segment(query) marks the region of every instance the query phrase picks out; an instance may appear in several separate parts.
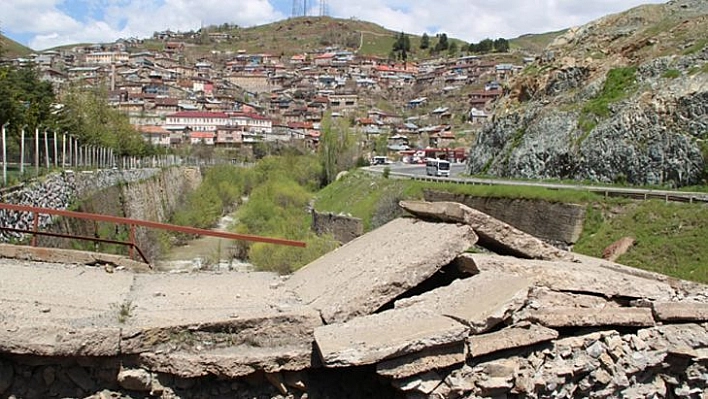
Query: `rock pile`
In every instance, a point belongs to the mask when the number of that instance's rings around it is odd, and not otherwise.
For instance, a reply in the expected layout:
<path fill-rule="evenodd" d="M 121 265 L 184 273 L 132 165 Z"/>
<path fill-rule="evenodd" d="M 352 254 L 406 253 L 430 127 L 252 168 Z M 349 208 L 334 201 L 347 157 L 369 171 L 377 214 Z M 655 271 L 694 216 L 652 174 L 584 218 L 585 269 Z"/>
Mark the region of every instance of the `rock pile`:
<path fill-rule="evenodd" d="M 401 218 L 352 241 L 283 280 L 276 276 L 235 274 L 167 276 L 152 274 L 122 279 L 136 313 L 124 324 L 73 330 L 69 341 L 66 334 L 44 335 L 41 346 L 16 339 L 24 330 L 21 319 L 7 312 L 6 325 L 17 329 L 15 333 L 4 333 L 0 350 L 16 354 L 48 356 L 59 353 L 67 360 L 66 346 L 84 342 L 76 348 L 99 365 L 78 364 L 89 377 L 72 379 L 68 369 L 62 369 L 67 381 L 74 381 L 82 397 L 96 391 L 95 397 L 128 397 L 133 392 L 165 398 L 190 397 L 296 397 L 515 398 L 646 398 L 705 398 L 708 377 L 708 287 L 556 249 L 500 221 L 458 203 L 401 202 L 401 206 L 418 218 Z M 23 365 L 0 362 L 0 394 L 30 397 L 28 380 L 44 378 L 47 367 L 25 358 Z M 82 336 L 82 331 L 100 331 L 118 344 L 109 352 L 96 356 L 100 344 Z M 82 323 L 106 318 L 83 309 Z M 104 279 L 108 277 L 82 271 L 81 278 Z M 33 308 L 23 303 L 14 305 L 26 314 Z M 192 297 L 199 294 L 204 303 L 196 307 Z M 486 251 L 468 251 L 481 246 Z"/>

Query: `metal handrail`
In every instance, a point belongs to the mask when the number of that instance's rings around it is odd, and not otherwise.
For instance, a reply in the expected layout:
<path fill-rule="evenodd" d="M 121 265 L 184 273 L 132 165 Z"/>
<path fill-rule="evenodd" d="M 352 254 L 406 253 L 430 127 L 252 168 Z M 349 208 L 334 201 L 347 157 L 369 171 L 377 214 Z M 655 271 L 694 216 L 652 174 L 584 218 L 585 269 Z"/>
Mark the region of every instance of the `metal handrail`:
<path fill-rule="evenodd" d="M 133 248 L 137 249 L 144 262 L 150 264 L 135 242 L 135 227 L 139 226 L 154 229 L 158 229 L 189 234 L 210 236 L 235 240 L 240 240 L 298 247 L 305 247 L 306 243 L 300 241 L 252 235 L 231 233 L 170 224 L 115 216 L 56 209 L 13 204 L 0 202 L 0 209 L 33 213 L 33 230 L 23 230 L 12 227 L 0 226 L 1 230 L 32 234 L 31 246 L 37 246 L 36 236 L 40 235 L 89 240 L 96 242 L 104 242 L 129 246 L 129 257 L 133 258 Z M 89 237 L 39 231 L 39 214 L 45 214 L 126 225 L 130 226 L 130 240 L 129 242 L 102 239 L 98 237 Z"/>

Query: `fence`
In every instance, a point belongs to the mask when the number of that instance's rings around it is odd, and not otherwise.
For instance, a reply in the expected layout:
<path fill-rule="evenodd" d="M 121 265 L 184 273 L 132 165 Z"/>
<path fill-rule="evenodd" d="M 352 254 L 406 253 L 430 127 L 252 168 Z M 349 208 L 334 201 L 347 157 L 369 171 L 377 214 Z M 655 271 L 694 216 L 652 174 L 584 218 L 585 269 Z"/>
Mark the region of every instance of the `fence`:
<path fill-rule="evenodd" d="M 8 186 L 8 181 L 12 184 L 19 181 L 40 176 L 50 170 L 62 168 L 91 169 L 119 168 L 124 169 L 130 169 L 152 167 L 164 167 L 184 164 L 183 160 L 178 156 L 167 154 L 148 157 L 120 157 L 115 155 L 113 149 L 100 146 L 82 144 L 77 138 L 66 133 L 51 132 L 47 130 L 43 131 L 37 129 L 33 132 L 27 132 L 23 127 L 19 136 L 7 137 L 7 123 L 2 128 L 1 144 L 2 148 L 2 186 Z"/>

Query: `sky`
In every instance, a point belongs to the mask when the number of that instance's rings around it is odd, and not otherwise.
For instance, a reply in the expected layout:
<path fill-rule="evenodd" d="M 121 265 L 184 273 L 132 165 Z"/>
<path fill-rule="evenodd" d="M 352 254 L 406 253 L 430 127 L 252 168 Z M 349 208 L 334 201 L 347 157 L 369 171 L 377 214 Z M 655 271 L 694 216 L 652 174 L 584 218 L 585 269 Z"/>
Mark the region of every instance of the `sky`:
<path fill-rule="evenodd" d="M 121 38 L 149 38 L 154 32 L 163 30 L 182 31 L 196 30 L 203 26 L 233 23 L 245 28 L 288 18 L 292 14 L 293 0 L 0 0 L 0 32 L 16 41 L 38 51 L 66 44 L 87 43 L 109 43 Z M 340 18 L 354 18 L 379 24 L 389 29 L 418 35 L 443 33 L 470 42 L 477 42 L 485 38 L 513 38 L 526 33 L 542 33 L 584 24 L 605 15 L 618 12 L 643 4 L 666 2 L 664 0 L 398 0 L 327 0 L 329 15 Z M 308 0 L 309 15 L 319 15 L 319 0 Z"/>

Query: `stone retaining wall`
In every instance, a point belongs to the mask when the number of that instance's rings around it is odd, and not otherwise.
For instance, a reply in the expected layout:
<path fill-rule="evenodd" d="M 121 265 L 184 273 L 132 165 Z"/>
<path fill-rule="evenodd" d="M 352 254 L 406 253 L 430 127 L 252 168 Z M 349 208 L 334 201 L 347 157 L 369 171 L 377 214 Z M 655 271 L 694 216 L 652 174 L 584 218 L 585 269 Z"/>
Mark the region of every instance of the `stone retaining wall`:
<path fill-rule="evenodd" d="M 572 204 L 555 203 L 539 200 L 499 198 L 485 197 L 477 197 L 464 194 L 458 194 L 429 190 L 425 190 L 424 199 L 431 202 L 445 201 L 461 203 L 478 210 L 507 223 L 523 231 L 553 244 L 559 244 L 563 246 L 573 245 L 578 239 L 582 231 L 586 211 L 584 206 Z"/>
<path fill-rule="evenodd" d="M 3 196 L 3 202 L 56 209 L 66 209 L 70 207 L 79 211 L 163 222 L 167 220 L 186 194 L 195 189 L 201 182 L 201 175 L 198 169 L 174 167 L 166 169 L 101 170 L 80 172 L 68 171 L 50 175 L 17 189 Z M 55 218 L 55 224 L 49 215 L 40 215 L 39 222 L 40 230 L 93 237 L 97 236 L 100 226 L 91 221 Z M 0 210 L 0 225 L 18 229 L 31 229 L 33 221 L 31 214 Z M 156 255 L 158 249 L 157 240 L 153 234 L 139 227 L 136 231 L 136 239 L 149 259 Z M 68 247 L 67 239 L 53 237 L 39 237 L 38 242 L 41 246 L 54 247 Z M 0 242 L 5 242 L 23 239 L 22 234 L 0 231 Z"/>
<path fill-rule="evenodd" d="M 363 233 L 363 223 L 361 219 L 349 216 L 330 213 L 322 213 L 312 210 L 313 221 L 312 224 L 312 229 L 317 235 L 328 234 L 332 234 L 336 240 L 342 243 L 346 243 L 362 235 Z"/>

